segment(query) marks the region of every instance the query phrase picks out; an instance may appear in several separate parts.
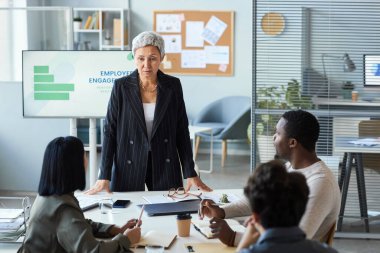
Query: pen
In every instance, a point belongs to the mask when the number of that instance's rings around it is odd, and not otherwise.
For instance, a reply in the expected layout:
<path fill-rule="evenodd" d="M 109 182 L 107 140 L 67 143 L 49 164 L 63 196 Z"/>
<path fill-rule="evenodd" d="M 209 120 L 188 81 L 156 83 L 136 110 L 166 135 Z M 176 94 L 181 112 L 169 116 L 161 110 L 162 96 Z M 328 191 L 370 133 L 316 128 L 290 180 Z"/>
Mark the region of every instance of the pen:
<path fill-rule="evenodd" d="M 136 224 L 135 227 L 136 228 L 140 222 L 142 217 L 143 212 L 145 207 L 145 205 L 142 205 L 141 212 L 138 219 Z"/>

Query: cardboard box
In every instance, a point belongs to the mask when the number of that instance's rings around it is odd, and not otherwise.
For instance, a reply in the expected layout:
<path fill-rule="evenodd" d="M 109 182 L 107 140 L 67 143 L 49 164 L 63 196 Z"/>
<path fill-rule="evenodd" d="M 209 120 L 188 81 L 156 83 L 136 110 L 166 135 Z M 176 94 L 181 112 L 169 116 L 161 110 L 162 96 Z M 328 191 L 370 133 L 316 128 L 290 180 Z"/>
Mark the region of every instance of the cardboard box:
<path fill-rule="evenodd" d="M 121 19 L 113 19 L 113 44 L 116 46 L 120 46 L 121 44 L 122 37 L 121 32 L 121 28 L 122 22 L 121 24 Z M 124 45 L 128 45 L 128 35 L 126 27 L 124 29 Z"/>

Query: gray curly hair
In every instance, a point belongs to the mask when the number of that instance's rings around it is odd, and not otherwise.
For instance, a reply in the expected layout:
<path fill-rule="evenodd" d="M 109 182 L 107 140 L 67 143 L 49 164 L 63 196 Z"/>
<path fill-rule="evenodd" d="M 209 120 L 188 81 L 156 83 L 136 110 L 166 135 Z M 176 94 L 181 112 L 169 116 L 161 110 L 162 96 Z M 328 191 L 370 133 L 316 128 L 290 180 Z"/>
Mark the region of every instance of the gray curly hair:
<path fill-rule="evenodd" d="M 163 59 L 165 54 L 165 50 L 164 41 L 161 35 L 155 32 L 151 31 L 146 31 L 139 34 L 133 39 L 132 44 L 132 52 L 134 57 L 137 49 L 147 46 L 156 46 L 158 49 L 160 53 L 161 57 L 161 59 Z"/>

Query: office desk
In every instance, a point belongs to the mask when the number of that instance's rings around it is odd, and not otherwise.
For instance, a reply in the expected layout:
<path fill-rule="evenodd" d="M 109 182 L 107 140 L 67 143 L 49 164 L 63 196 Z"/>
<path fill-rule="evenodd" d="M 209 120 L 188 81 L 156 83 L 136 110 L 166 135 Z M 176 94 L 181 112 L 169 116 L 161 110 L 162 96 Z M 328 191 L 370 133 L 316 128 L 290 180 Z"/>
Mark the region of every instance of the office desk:
<path fill-rule="evenodd" d="M 365 224 L 365 231 L 369 233 L 368 214 L 366 192 L 364 173 L 362 153 L 380 153 L 380 145 L 372 146 L 363 146 L 349 143 L 349 141 L 356 140 L 358 138 L 350 137 L 336 137 L 335 143 L 334 152 L 340 152 L 344 153 L 342 170 L 339 177 L 339 186 L 342 192 L 341 205 L 337 226 L 337 231 L 341 231 L 345 207 L 351 172 L 352 167 L 355 166 L 356 171 L 358 192 L 359 197 L 360 215 Z"/>
<path fill-rule="evenodd" d="M 126 223 L 129 219 L 136 218 L 139 216 L 141 209 L 135 205 L 140 204 L 146 204 L 146 201 L 141 197 L 145 196 L 162 194 L 168 192 L 147 192 L 114 193 L 110 195 L 103 194 L 104 198 L 111 198 L 115 201 L 117 199 L 127 199 L 131 200 L 131 204 L 126 208 L 116 209 L 112 209 L 112 211 L 106 214 L 101 214 L 99 209 L 94 209 L 84 212 L 86 218 L 105 223 L 114 224 L 121 226 Z M 142 235 L 151 230 L 166 231 L 171 231 L 177 234 L 176 215 L 151 217 L 147 216 L 144 211 L 142 218 Z M 190 237 L 178 237 L 174 242 L 169 249 L 165 250 L 166 253 L 174 252 L 177 253 L 188 253 L 188 250 L 184 246 L 185 243 L 220 243 L 219 239 L 208 239 L 206 238 L 191 226 Z M 5 253 L 16 252 L 21 245 L 20 243 L 0 243 L 0 252 Z M 242 189 L 229 189 L 227 190 L 215 190 L 215 192 L 226 193 L 226 192 L 235 194 L 238 196 L 242 196 Z M 146 252 L 142 247 L 137 249 L 133 249 L 134 252 Z M 197 214 L 192 214 L 192 219 L 198 219 Z M 101 196 L 95 195 L 90 197 L 98 198 Z"/>
<path fill-rule="evenodd" d="M 358 109 L 373 110 L 371 109 L 377 110 L 380 106 L 380 101 L 370 101 L 372 102 L 362 100 L 360 99 L 357 101 L 353 101 L 349 99 L 333 98 L 327 98 L 313 97 L 312 100 L 313 104 L 316 105 L 317 109 L 322 109 L 326 107 L 327 106 L 331 109 L 338 108 L 342 108 L 342 107 L 346 109 L 349 108 Z"/>

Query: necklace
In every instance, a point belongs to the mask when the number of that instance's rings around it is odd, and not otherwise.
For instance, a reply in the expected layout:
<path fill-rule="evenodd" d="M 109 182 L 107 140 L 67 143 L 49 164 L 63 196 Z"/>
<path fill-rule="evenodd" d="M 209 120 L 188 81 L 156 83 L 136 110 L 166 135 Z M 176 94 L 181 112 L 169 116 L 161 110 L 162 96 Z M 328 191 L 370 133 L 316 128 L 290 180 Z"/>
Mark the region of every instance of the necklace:
<path fill-rule="evenodd" d="M 147 90 L 147 87 L 143 85 L 141 80 L 139 80 L 139 83 L 144 92 L 152 93 L 156 92 L 157 88 L 157 84 L 155 84 L 153 89 L 149 90 L 148 88 Z"/>

